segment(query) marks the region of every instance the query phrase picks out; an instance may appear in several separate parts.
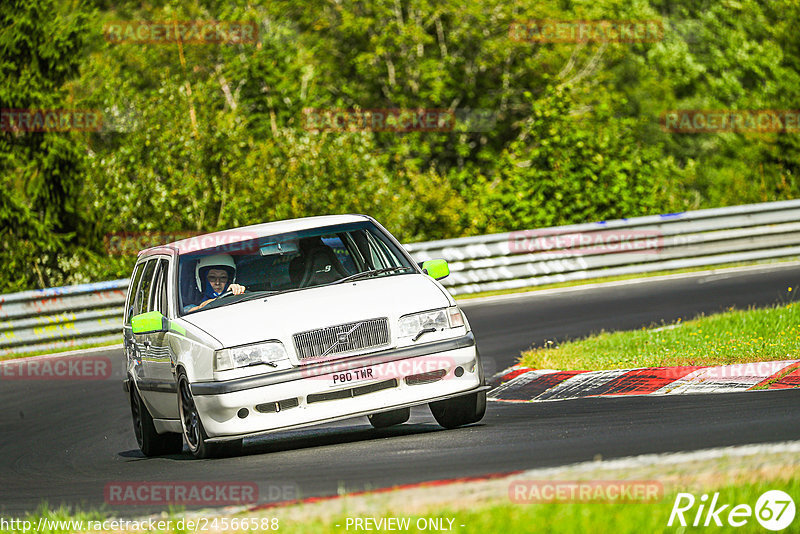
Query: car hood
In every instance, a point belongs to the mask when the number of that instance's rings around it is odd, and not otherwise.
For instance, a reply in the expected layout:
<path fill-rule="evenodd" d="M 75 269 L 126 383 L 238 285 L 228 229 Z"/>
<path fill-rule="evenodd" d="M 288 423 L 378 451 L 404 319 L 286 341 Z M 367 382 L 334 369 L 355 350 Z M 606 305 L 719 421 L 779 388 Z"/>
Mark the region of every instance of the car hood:
<path fill-rule="evenodd" d="M 391 331 L 399 316 L 411 313 L 450 306 L 449 299 L 433 280 L 425 275 L 414 273 L 375 278 L 290 292 L 197 312 L 183 317 L 184 321 L 203 330 L 218 340 L 224 348 L 273 339 L 281 340 L 286 344 L 291 344 L 292 335 L 296 333 L 361 320 L 388 316 Z"/>

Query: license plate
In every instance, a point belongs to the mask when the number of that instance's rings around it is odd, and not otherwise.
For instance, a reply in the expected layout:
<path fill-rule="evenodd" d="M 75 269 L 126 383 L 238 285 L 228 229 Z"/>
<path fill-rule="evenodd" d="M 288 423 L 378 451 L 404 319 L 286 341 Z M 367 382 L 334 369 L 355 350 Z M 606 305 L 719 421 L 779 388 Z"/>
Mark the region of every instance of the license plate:
<path fill-rule="evenodd" d="M 337 386 L 374 379 L 376 375 L 372 367 L 367 367 L 358 369 L 343 371 L 332 374 L 330 379 L 331 381 L 330 386 Z"/>

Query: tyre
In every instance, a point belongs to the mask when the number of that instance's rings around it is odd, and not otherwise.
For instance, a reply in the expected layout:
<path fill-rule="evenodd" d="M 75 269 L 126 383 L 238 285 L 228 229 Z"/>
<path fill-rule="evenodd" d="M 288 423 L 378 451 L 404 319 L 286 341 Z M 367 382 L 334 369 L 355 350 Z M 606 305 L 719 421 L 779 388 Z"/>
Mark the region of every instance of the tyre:
<path fill-rule="evenodd" d="M 154 426 L 153 419 L 137 390 L 135 383 L 130 381 L 130 403 L 135 436 L 140 449 L 147 457 L 181 453 L 183 445 L 183 439 L 180 434 L 172 433 L 158 434 Z"/>
<path fill-rule="evenodd" d="M 486 391 L 479 392 L 440 401 L 433 402 L 429 404 L 432 413 L 435 419 L 442 427 L 450 429 L 480 421 L 484 416 L 486 408 Z"/>
<path fill-rule="evenodd" d="M 410 417 L 410 408 L 403 408 L 395 410 L 369 415 L 368 419 L 371 425 L 375 428 L 384 428 L 405 423 Z"/>
<path fill-rule="evenodd" d="M 178 377 L 178 402 L 183 434 L 183 438 L 186 442 L 189 450 L 195 458 L 211 458 L 233 456 L 241 453 L 242 445 L 242 439 L 220 442 L 209 442 L 208 437 L 202 425 L 192 394 L 188 378 L 185 373 L 181 372 Z"/>

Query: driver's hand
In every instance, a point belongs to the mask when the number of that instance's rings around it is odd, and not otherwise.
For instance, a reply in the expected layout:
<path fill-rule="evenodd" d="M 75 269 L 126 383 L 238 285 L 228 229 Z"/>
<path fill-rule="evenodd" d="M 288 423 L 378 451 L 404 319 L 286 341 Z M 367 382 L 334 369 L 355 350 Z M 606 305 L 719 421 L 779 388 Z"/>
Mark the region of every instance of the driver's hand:
<path fill-rule="evenodd" d="M 240 284 L 236 284 L 234 283 L 229 286 L 228 290 L 230 290 L 233 294 L 234 295 L 238 295 L 243 294 L 246 288 Z"/>
<path fill-rule="evenodd" d="M 207 299 L 197 306 L 194 307 L 187 311 L 194 311 L 200 309 L 210 302 L 211 302 L 216 299 Z"/>

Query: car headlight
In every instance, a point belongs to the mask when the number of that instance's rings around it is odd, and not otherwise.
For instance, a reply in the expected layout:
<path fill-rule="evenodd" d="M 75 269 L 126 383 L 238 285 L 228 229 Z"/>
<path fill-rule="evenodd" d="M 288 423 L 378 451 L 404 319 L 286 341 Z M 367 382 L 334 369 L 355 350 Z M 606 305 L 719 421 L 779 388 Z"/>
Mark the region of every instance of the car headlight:
<path fill-rule="evenodd" d="M 269 365 L 273 367 L 278 366 L 275 362 L 289 358 L 282 342 L 274 341 L 219 350 L 215 352 L 214 367 L 216 371 L 222 371 L 262 364 Z"/>
<path fill-rule="evenodd" d="M 460 310 L 456 305 L 452 307 L 446 308 L 431 311 L 408 315 L 401 317 L 399 321 L 399 338 L 412 337 L 414 341 L 427 332 L 433 332 L 450 328 L 454 328 L 464 326 L 464 321 L 463 316 Z"/>

